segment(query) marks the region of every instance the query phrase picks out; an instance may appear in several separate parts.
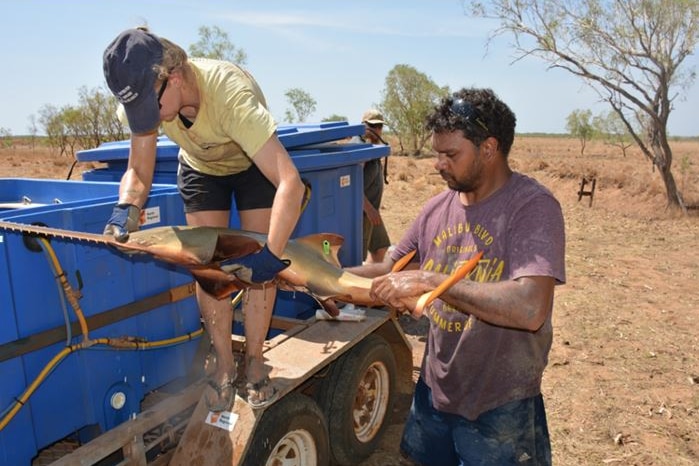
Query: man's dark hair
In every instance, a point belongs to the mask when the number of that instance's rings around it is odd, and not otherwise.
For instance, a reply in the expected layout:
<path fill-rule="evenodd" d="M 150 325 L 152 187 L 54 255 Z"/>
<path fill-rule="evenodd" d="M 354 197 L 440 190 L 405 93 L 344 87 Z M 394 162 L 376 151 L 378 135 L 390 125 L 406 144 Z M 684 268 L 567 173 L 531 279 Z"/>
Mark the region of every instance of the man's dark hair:
<path fill-rule="evenodd" d="M 464 136 L 478 146 L 489 137 L 494 137 L 498 142 L 499 148 L 502 154 L 507 157 L 514 141 L 516 117 L 509 107 L 497 97 L 491 89 L 464 88 L 443 99 L 440 103 L 428 117 L 426 123 L 427 129 L 437 133 L 449 132 L 460 130 Z"/>

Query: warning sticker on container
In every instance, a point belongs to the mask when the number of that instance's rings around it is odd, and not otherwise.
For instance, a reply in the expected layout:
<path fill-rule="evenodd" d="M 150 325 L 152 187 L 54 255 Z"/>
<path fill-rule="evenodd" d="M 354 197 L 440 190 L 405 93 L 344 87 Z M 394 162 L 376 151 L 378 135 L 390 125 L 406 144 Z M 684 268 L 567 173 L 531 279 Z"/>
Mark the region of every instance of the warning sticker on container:
<path fill-rule="evenodd" d="M 140 221 L 141 225 L 145 225 L 156 224 L 161 222 L 161 215 L 159 206 L 150 207 L 142 210 L 141 215 Z"/>
<path fill-rule="evenodd" d="M 238 419 L 238 414 L 226 411 L 218 412 L 211 412 L 211 410 L 208 414 L 205 422 L 210 425 L 232 432 L 236 423 Z"/>
<path fill-rule="evenodd" d="M 344 175 L 340 177 L 340 187 L 342 188 L 349 187 L 351 184 L 351 176 L 349 175 Z"/>

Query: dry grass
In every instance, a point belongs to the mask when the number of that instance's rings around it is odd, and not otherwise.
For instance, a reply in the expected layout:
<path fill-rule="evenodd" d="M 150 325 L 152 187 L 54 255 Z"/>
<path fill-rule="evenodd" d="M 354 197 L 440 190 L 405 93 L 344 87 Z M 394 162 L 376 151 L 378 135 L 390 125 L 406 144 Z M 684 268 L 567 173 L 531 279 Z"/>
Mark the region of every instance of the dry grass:
<path fill-rule="evenodd" d="M 518 137 L 511 153 L 511 166 L 540 181 L 555 193 L 564 208 L 567 233 L 567 284 L 558 288 L 554 312 L 554 342 L 543 384 L 553 444 L 554 464 L 565 466 L 594 465 L 647 465 L 670 466 L 699 464 L 699 250 L 699 219 L 695 210 L 689 217 L 666 210 L 665 191 L 659 177 L 637 151 L 623 157 L 618 150 L 593 142 L 582 156 L 574 139 L 547 137 Z M 392 239 L 397 241 L 427 199 L 445 187 L 440 177 L 434 173 L 431 160 L 395 156 L 390 158 L 390 183 L 386 188 L 382 213 Z M 25 147 L 0 148 L 0 177 L 64 178 L 73 160 Z M 689 204 L 699 205 L 699 141 L 674 142 L 676 180 Z M 382 449 L 363 464 L 370 466 L 398 464 L 397 444 L 401 433 L 400 415 L 382 442 Z M 578 202 L 577 192 L 583 175 L 597 176 L 597 187 L 592 207 L 588 207 L 588 198 Z M 421 334 L 411 334 L 417 364 L 425 341 Z"/>
<path fill-rule="evenodd" d="M 516 140 L 511 157 L 511 166 L 537 179 L 554 192 L 563 205 L 567 232 L 567 284 L 558 288 L 554 314 L 554 343 L 543 383 L 553 444 L 554 464 L 566 466 L 615 464 L 623 465 L 699 465 L 699 231 L 699 219 L 694 211 L 688 218 L 666 209 L 665 189 L 657 175 L 637 151 L 624 156 L 601 143 L 590 144 L 582 157 L 575 139 L 521 137 Z M 390 182 L 382 211 L 393 241 L 398 239 L 425 200 L 444 187 L 441 178 L 433 173 L 431 160 L 407 160 L 403 157 L 392 157 Z M 691 205 L 699 202 L 699 142 L 683 141 L 674 144 L 676 160 L 686 158 L 684 171 L 675 170 L 678 185 L 685 186 L 684 197 Z M 587 197 L 579 202 L 577 194 L 582 176 L 596 176 L 597 184 L 592 208 Z M 366 465 L 392 464 L 382 452 Z M 386 449 L 398 440 L 388 439 Z"/>

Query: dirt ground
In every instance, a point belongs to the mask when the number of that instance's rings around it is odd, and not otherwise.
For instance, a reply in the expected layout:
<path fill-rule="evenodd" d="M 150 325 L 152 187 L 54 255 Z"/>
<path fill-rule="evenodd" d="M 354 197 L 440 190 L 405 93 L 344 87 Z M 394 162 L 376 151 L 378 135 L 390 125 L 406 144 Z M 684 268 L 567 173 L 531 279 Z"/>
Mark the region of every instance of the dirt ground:
<path fill-rule="evenodd" d="M 576 139 L 525 136 L 516 138 L 510 159 L 513 168 L 537 179 L 553 191 L 562 204 L 566 221 L 567 245 L 566 253 L 567 283 L 557 289 L 554 311 L 554 341 L 543 383 L 553 447 L 554 464 L 566 466 L 591 465 L 654 465 L 675 466 L 699 464 L 699 211 L 691 209 L 688 217 L 666 209 L 665 190 L 658 174 L 638 152 L 631 150 L 625 157 L 615 148 L 598 143 L 589 144 L 582 156 Z M 445 188 L 432 166 L 433 159 L 392 156 L 389 163 L 390 174 L 382 212 L 393 242 L 398 240 L 426 199 Z M 51 154 L 46 150 L 18 144 L 0 149 L 0 177 L 66 178 L 72 159 Z M 688 204 L 699 205 L 699 141 L 674 141 L 674 174 Z M 362 464 L 366 466 L 400 465 L 397 448 L 409 399 L 401 399 L 379 450 Z M 414 349 L 415 378 L 421 358 L 427 322 L 403 318 L 402 322 Z M 591 204 L 588 196 L 579 201 L 577 194 L 582 176 L 596 176 L 596 190 Z M 77 179 L 86 167 L 77 166 L 72 178 Z"/>

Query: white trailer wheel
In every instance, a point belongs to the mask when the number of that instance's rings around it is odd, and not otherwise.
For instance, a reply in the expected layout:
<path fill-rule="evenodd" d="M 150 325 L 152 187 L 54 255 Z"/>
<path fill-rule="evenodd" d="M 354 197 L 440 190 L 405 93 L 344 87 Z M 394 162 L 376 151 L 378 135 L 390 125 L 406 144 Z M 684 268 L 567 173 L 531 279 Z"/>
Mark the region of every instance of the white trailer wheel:
<path fill-rule="evenodd" d="M 355 434 L 358 440 L 363 443 L 371 441 L 382 427 L 391 394 L 391 381 L 389 371 L 385 364 L 380 361 L 374 361 L 367 369 L 359 383 L 353 408 L 354 428 Z"/>
<path fill-rule="evenodd" d="M 243 466 L 327 466 L 330 461 L 330 451 L 327 423 L 321 410 L 313 399 L 298 392 L 291 392 L 265 410 L 257 424 L 243 461 Z"/>
<path fill-rule="evenodd" d="M 396 361 L 391 347 L 387 341 L 377 334 L 370 334 L 331 365 L 330 370 L 322 381 L 317 394 L 318 403 L 325 414 L 331 440 L 331 452 L 334 464 L 345 466 L 355 465 L 367 458 L 378 446 L 392 410 L 396 393 Z"/>
<path fill-rule="evenodd" d="M 308 430 L 295 430 L 286 434 L 272 449 L 272 451 L 266 463 L 266 466 L 318 466 L 318 454 L 313 436 Z"/>

